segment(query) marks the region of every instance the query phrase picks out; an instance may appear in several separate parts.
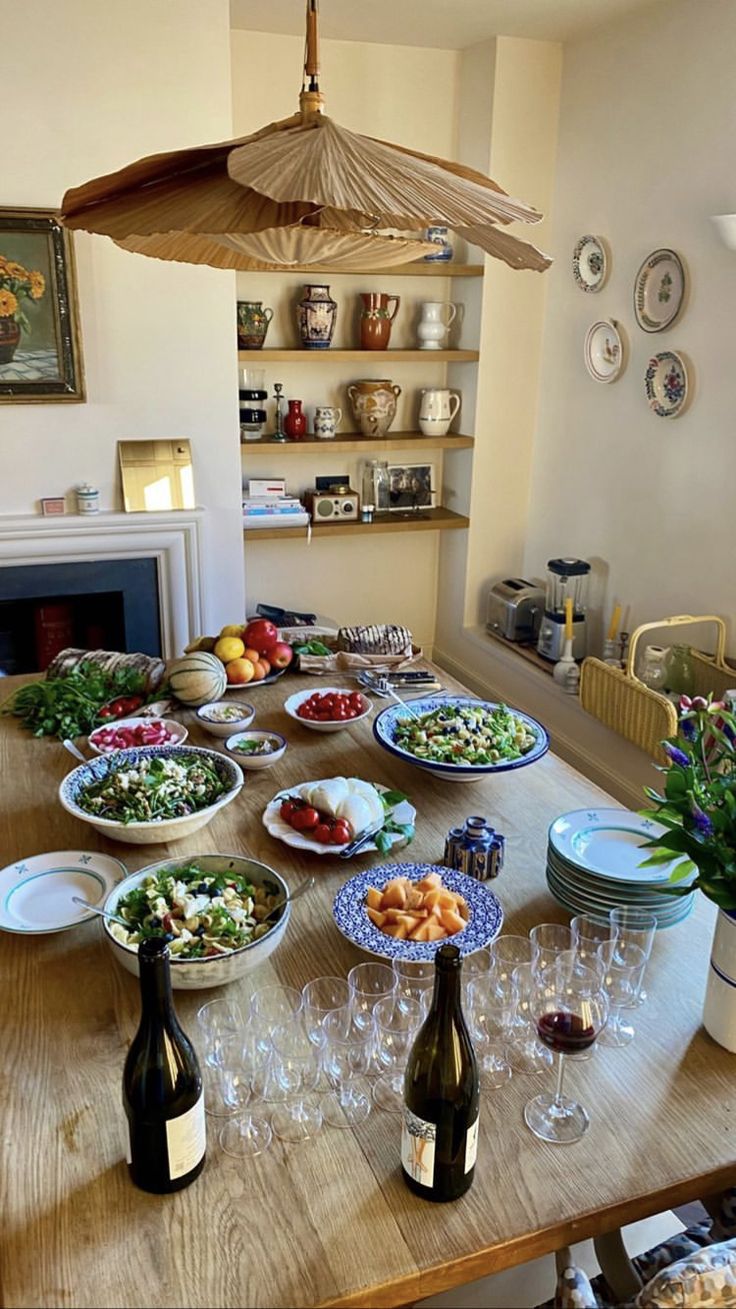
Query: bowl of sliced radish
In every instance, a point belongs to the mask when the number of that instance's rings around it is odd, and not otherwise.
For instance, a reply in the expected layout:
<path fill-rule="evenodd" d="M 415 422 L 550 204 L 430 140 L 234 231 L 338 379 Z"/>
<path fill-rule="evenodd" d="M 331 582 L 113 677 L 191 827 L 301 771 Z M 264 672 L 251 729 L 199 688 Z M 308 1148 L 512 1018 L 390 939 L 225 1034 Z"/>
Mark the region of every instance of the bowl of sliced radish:
<path fill-rule="evenodd" d="M 188 731 L 180 722 L 170 719 L 143 717 L 131 717 L 114 724 L 106 724 L 95 729 L 88 737 L 89 748 L 97 755 L 102 755 L 139 746 L 164 745 L 180 745 L 187 739 Z"/>

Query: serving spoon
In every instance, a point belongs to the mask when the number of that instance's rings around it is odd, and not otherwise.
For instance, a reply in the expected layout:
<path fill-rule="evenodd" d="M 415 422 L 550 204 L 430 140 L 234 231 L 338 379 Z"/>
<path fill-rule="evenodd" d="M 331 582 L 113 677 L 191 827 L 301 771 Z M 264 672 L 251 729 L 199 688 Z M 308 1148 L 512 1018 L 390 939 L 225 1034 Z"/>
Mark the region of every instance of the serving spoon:
<path fill-rule="evenodd" d="M 377 680 L 376 689 L 380 694 L 388 694 L 404 708 L 417 721 L 421 721 L 421 715 L 414 710 L 407 701 L 400 696 L 398 694 L 390 684 L 387 677 L 384 676 Z"/>
<path fill-rule="evenodd" d="M 90 762 L 74 743 L 73 741 L 67 738 L 62 741 L 63 747 L 69 751 L 77 760 L 83 763 Z"/>
<path fill-rule="evenodd" d="M 128 930 L 131 930 L 131 924 L 112 912 L 101 909 L 82 898 L 78 896 L 71 896 L 73 902 L 102 917 L 118 923 Z"/>
<path fill-rule="evenodd" d="M 310 876 L 303 882 L 291 893 L 281 898 L 268 912 L 262 921 L 265 922 L 279 909 L 285 905 L 294 901 L 311 889 L 315 883 L 315 876 Z"/>

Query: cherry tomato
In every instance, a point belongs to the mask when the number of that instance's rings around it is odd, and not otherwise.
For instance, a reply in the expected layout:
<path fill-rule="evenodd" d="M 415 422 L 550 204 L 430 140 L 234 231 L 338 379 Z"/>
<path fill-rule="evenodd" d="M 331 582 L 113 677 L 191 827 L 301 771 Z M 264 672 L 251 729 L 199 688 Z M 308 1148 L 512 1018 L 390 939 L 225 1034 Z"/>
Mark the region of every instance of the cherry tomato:
<path fill-rule="evenodd" d="M 321 821 L 314 830 L 313 835 L 315 841 L 321 844 L 329 844 L 331 841 L 331 834 L 332 830 L 326 822 Z"/>
<path fill-rule="evenodd" d="M 332 831 L 330 839 L 332 844 L 339 845 L 346 844 L 351 838 L 351 830 L 346 820 L 338 819 Z"/>
<path fill-rule="evenodd" d="M 279 812 L 282 819 L 290 824 L 293 815 L 296 811 L 296 807 L 293 800 L 289 798 L 282 801 Z"/>
<path fill-rule="evenodd" d="M 319 811 L 308 805 L 294 813 L 291 819 L 291 825 L 297 830 L 308 830 L 316 828 L 320 821 Z"/>

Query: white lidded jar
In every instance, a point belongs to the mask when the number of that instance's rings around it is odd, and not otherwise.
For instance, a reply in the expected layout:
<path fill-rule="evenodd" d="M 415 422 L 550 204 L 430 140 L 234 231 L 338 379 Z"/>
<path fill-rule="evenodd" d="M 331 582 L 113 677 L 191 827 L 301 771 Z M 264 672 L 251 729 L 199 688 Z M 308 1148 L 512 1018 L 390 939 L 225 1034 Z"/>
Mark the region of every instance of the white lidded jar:
<path fill-rule="evenodd" d="M 99 512 L 99 491 L 88 484 L 84 483 L 76 487 L 77 510 L 80 515 L 84 515 L 95 514 Z"/>

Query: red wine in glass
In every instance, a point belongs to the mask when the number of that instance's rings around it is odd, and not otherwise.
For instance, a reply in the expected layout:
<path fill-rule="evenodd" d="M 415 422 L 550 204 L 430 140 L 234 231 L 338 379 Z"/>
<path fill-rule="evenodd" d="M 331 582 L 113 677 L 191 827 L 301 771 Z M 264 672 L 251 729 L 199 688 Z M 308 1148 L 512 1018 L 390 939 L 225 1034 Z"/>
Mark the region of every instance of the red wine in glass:
<path fill-rule="evenodd" d="M 594 1026 L 586 1025 L 579 1015 L 564 1011 L 557 1011 L 543 1014 L 537 1021 L 537 1030 L 539 1038 L 545 1045 L 558 1054 L 572 1054 L 589 1048 L 594 1042 L 597 1034 Z"/>

